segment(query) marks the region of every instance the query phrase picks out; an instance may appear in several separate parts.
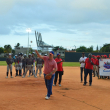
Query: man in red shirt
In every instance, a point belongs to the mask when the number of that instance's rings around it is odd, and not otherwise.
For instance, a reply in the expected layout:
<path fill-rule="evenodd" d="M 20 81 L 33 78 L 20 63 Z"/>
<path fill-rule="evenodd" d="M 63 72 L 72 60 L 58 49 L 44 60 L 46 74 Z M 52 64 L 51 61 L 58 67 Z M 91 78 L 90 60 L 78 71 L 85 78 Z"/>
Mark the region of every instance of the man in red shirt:
<path fill-rule="evenodd" d="M 94 61 L 93 70 L 93 74 L 94 76 L 92 77 L 95 77 L 96 71 L 96 60 L 97 60 L 95 55 L 92 55 L 92 57 Z"/>
<path fill-rule="evenodd" d="M 97 55 L 96 65 L 97 67 L 97 71 L 96 69 L 98 78 L 99 80 L 99 63 L 100 55 Z"/>
<path fill-rule="evenodd" d="M 61 86 L 61 82 L 63 73 L 63 69 L 62 65 L 63 63 L 61 62 L 63 62 L 61 58 L 60 59 L 60 54 L 58 52 L 57 57 L 55 60 L 57 64 L 57 70 L 55 74 L 55 77 L 53 86 L 56 86 L 56 84 L 58 77 L 58 73 L 59 75 L 59 86 Z"/>
<path fill-rule="evenodd" d="M 87 81 L 87 76 L 89 72 L 89 86 L 91 86 L 92 82 L 92 73 L 93 69 L 94 61 L 92 57 L 92 56 L 91 52 L 88 56 L 88 57 L 85 61 L 85 70 L 84 83 L 83 85 L 85 86 L 87 82 L 86 79 Z"/>

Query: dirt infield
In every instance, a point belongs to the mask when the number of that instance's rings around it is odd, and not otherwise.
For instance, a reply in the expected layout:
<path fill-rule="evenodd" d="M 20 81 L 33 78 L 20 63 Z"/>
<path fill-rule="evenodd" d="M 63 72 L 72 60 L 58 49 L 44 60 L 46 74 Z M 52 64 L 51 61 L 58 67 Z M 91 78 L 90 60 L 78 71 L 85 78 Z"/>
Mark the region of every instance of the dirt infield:
<path fill-rule="evenodd" d="M 42 77 L 35 78 L 33 77 L 27 78 L 29 77 L 24 78 L 24 79 L 20 77 L 14 77 L 13 79 L 9 78 L 7 79 L 5 78 L 6 74 L 6 66 L 0 66 L 0 110 L 110 110 L 110 81 L 109 79 L 103 80 L 105 79 L 99 79 L 99 81 L 96 77 L 94 78 L 93 79 L 93 83 L 91 87 L 87 85 L 88 86 L 83 86 L 83 83 L 80 83 L 80 80 L 79 67 L 64 67 L 64 72 L 65 70 L 63 77 L 62 85 L 60 88 L 58 85 L 55 87 L 53 87 L 53 94 L 50 99 L 51 100 L 45 100 L 46 91 L 45 82 L 44 84 L 43 74 Z M 15 76 L 15 71 L 13 67 L 13 76 Z"/>

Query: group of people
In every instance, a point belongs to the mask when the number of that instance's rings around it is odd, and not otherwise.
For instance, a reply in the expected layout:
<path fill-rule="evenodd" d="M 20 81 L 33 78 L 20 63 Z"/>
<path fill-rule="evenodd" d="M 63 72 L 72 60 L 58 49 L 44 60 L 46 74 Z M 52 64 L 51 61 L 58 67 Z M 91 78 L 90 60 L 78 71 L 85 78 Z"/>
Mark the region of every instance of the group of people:
<path fill-rule="evenodd" d="M 21 52 L 18 56 L 16 55 L 15 54 L 15 59 L 13 60 L 12 56 L 11 58 L 11 53 L 9 53 L 9 56 L 6 61 L 7 63 L 7 74 L 6 78 L 8 78 L 9 68 L 10 70 L 10 74 L 12 79 L 13 78 L 12 73 L 12 65 L 14 61 L 14 64 L 16 72 L 16 76 L 22 76 L 23 79 L 26 75 L 28 70 L 29 72 L 29 76 L 30 78 L 31 74 L 35 76 L 33 77 L 37 77 L 37 73 L 39 68 L 39 76 L 41 76 L 42 70 L 41 70 L 44 64 L 44 72 L 43 70 L 44 74 L 45 84 L 47 89 L 47 93 L 45 98 L 46 100 L 50 99 L 50 97 L 52 94 L 52 86 L 56 86 L 57 84 L 58 74 L 59 76 L 59 86 L 61 86 L 61 82 L 63 73 L 63 61 L 65 61 L 60 58 L 60 54 L 58 52 L 57 56 L 58 57 L 54 59 L 54 53 L 53 51 L 49 52 L 49 55 L 48 56 L 46 55 L 43 56 L 39 54 L 39 53 L 37 50 L 35 51 L 37 55 L 37 60 L 34 56 L 34 53 L 30 54 L 29 55 L 27 58 L 25 54 L 24 57 L 22 53 Z M 50 74 L 51 78 L 49 80 L 45 78 L 47 77 L 45 76 L 49 76 Z M 35 72 L 35 61 L 36 63 L 36 68 L 37 66 L 36 73 Z M 22 68 L 23 70 L 23 75 L 22 72 Z M 19 71 L 19 75 L 18 73 Z M 54 85 L 53 83 L 54 81 Z"/>
<path fill-rule="evenodd" d="M 16 73 L 15 77 L 19 76 L 23 76 L 23 79 L 25 77 L 28 71 L 29 71 L 29 76 L 28 77 L 30 77 L 32 75 L 34 75 L 34 77 L 37 77 L 38 69 L 39 71 L 39 75 L 40 77 L 42 73 L 42 69 L 44 61 L 42 59 L 38 58 L 36 59 L 34 55 L 35 53 L 34 52 L 31 54 L 29 54 L 28 58 L 26 54 L 23 55 L 23 53 L 19 53 L 17 56 L 16 54 L 13 60 L 12 56 L 10 52 L 9 55 L 7 59 L 6 58 L 7 67 L 7 71 L 6 78 L 8 78 L 9 71 L 10 69 L 10 74 L 11 78 L 13 78 L 12 73 L 12 65 L 14 62 L 14 65 Z M 35 70 L 35 63 L 37 68 L 35 73 Z M 36 62 L 37 60 L 37 64 Z"/>
<path fill-rule="evenodd" d="M 83 83 L 84 87 L 87 83 L 86 79 L 87 80 L 88 73 L 89 75 L 89 86 L 93 85 L 92 84 L 92 73 L 94 78 L 97 74 L 98 79 L 99 78 L 107 78 L 103 76 L 99 76 L 99 67 L 100 69 L 99 64 L 99 59 L 107 59 L 107 55 L 100 55 L 102 56 L 98 55 L 96 56 L 91 54 L 90 52 L 88 55 L 88 59 L 85 55 L 85 53 L 82 53 L 82 57 L 79 59 L 80 65 L 80 69 L 81 83 L 83 80 L 83 70 L 84 72 L 84 85 Z M 109 76 L 108 77 L 109 79 Z"/>

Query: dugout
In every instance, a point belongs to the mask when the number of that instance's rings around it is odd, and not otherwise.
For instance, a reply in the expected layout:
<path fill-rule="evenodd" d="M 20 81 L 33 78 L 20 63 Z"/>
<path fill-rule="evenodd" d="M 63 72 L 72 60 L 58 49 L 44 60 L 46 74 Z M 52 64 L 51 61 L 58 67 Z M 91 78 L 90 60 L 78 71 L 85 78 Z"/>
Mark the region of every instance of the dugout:
<path fill-rule="evenodd" d="M 82 52 L 65 52 L 65 62 L 79 62 L 80 57 L 82 56 Z M 92 55 L 107 55 L 108 58 L 110 55 L 110 53 L 92 53 Z M 85 51 L 85 56 L 88 57 L 89 52 L 86 53 Z"/>

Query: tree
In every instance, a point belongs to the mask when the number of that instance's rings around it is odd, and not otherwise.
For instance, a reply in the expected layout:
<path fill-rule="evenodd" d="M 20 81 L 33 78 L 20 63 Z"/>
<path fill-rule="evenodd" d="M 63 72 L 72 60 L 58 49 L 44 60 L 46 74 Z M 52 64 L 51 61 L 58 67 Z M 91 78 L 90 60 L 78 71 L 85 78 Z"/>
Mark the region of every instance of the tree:
<path fill-rule="evenodd" d="M 4 53 L 4 48 L 0 47 L 0 53 Z"/>
<path fill-rule="evenodd" d="M 17 45 L 15 45 L 15 48 L 19 48 L 20 47 L 20 43 L 17 43 Z"/>
<path fill-rule="evenodd" d="M 93 46 L 89 46 L 91 47 L 87 48 L 87 52 L 93 52 Z"/>
<path fill-rule="evenodd" d="M 53 51 L 62 50 L 67 50 L 63 47 L 61 46 L 57 46 L 53 48 Z"/>
<path fill-rule="evenodd" d="M 12 51 L 12 47 L 9 45 L 5 45 L 4 48 L 4 53 L 11 53 Z"/>
<path fill-rule="evenodd" d="M 96 50 L 99 51 L 98 46 L 97 44 Z"/>
<path fill-rule="evenodd" d="M 87 48 L 84 46 L 80 46 L 80 47 L 76 49 L 76 52 L 87 52 Z"/>
<path fill-rule="evenodd" d="M 29 48 L 29 53 L 32 53 L 33 51 L 33 49 L 31 48 Z"/>
<path fill-rule="evenodd" d="M 110 52 L 110 44 L 104 44 L 102 48 L 101 47 L 100 52 Z"/>
<path fill-rule="evenodd" d="M 15 54 L 15 50 L 13 49 L 12 48 L 12 53 Z"/>

